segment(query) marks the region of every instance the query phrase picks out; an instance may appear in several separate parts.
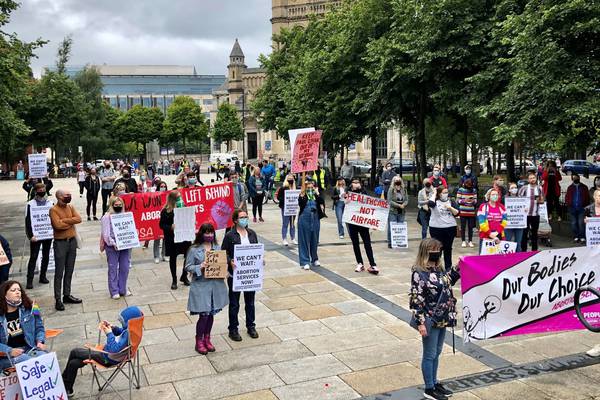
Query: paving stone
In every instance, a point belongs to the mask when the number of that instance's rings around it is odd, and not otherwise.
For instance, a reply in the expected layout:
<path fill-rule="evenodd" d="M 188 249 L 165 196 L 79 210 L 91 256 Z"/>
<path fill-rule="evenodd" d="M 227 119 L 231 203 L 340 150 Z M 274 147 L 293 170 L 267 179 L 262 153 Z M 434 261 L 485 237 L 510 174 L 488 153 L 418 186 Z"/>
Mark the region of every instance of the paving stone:
<path fill-rule="evenodd" d="M 268 329 L 264 328 L 262 329 L 256 329 L 259 334 L 259 338 L 255 339 L 251 338 L 247 333 L 246 329 L 240 329 L 239 332 L 243 340 L 239 342 L 234 341 L 229 338 L 227 333 L 222 335 L 227 344 L 233 349 L 239 349 L 256 346 L 275 343 L 279 343 L 281 340 Z"/>
<path fill-rule="evenodd" d="M 339 311 L 329 305 L 317 305 L 313 306 L 310 306 L 295 308 L 291 310 L 297 316 L 304 321 L 309 320 L 321 319 L 329 317 L 342 315 Z"/>
<path fill-rule="evenodd" d="M 269 329 L 282 340 L 287 340 L 300 338 L 304 337 L 324 335 L 334 333 L 331 329 L 327 328 L 323 323 L 318 320 L 309 320 L 290 324 L 274 326 Z"/>
<path fill-rule="evenodd" d="M 405 362 L 396 364 L 341 375 L 340 378 L 363 396 L 386 392 L 418 384 L 422 382 L 422 372 L 409 363 Z"/>
<path fill-rule="evenodd" d="M 165 314 L 155 316 L 151 316 L 145 317 L 144 322 L 144 327 L 149 330 L 154 329 L 166 327 L 171 327 L 185 325 L 190 324 L 191 322 L 187 315 L 182 312 L 177 313 Z"/>
<path fill-rule="evenodd" d="M 440 356 L 439 363 L 438 376 L 441 380 L 480 372 L 489 371 L 490 368 L 470 357 L 458 352 L 455 354 L 443 354 Z M 410 362 L 416 367 L 420 369 L 421 360 L 419 354 L 418 358 Z"/>
<path fill-rule="evenodd" d="M 255 346 L 239 349 L 235 349 L 231 351 L 222 353 L 211 353 L 207 356 L 214 368 L 219 372 L 235 370 L 241 370 L 247 368 L 300 358 L 313 355 L 304 345 L 297 341 L 290 340 L 284 342 L 259 346 Z"/>
<path fill-rule="evenodd" d="M 91 301 L 86 299 L 82 302 L 84 312 L 92 312 L 112 310 L 121 310 L 127 307 L 127 304 L 124 298 L 122 298 L 115 300 L 111 299 L 107 294 L 105 298 Z"/>
<path fill-rule="evenodd" d="M 572 371 L 564 371 L 559 374 L 548 374 L 521 380 L 526 384 L 555 398 L 560 399 L 567 399 L 571 400 L 588 399 L 593 398 L 599 394 L 598 389 L 600 382 L 590 382 L 590 378 L 576 370 Z"/>
<path fill-rule="evenodd" d="M 298 275 L 294 275 L 283 277 L 273 278 L 276 282 L 283 286 L 291 286 L 299 284 L 309 283 L 320 282 L 324 280 L 320 275 L 310 272 L 306 272 L 308 273 L 303 273 Z"/>
<path fill-rule="evenodd" d="M 421 342 L 417 340 L 396 341 L 386 342 L 366 347 L 333 353 L 334 356 L 355 371 L 393 364 L 421 358 Z"/>
<path fill-rule="evenodd" d="M 333 291 L 329 292 L 313 293 L 300 296 L 306 301 L 312 305 L 327 304 L 348 300 L 348 296 L 342 291 Z"/>
<path fill-rule="evenodd" d="M 166 314 L 170 313 L 179 312 L 187 312 L 187 300 L 180 300 L 175 302 L 161 303 L 151 304 L 150 307 L 154 315 Z"/>
<path fill-rule="evenodd" d="M 340 311 L 344 314 L 366 313 L 379 310 L 377 307 L 371 304 L 364 300 L 360 299 L 358 300 L 350 300 L 339 302 L 331 302 L 331 306 L 332 306 Z"/>
<path fill-rule="evenodd" d="M 468 391 L 482 400 L 495 400 L 501 398 L 509 399 L 514 398 L 518 398 L 530 400 L 552 400 L 554 398 L 543 392 L 527 384 L 520 381 L 511 381 Z"/>
<path fill-rule="evenodd" d="M 274 299 L 279 298 L 300 295 L 308 293 L 301 288 L 297 286 L 280 286 L 269 289 L 266 289 L 261 292 L 270 299 Z"/>
<path fill-rule="evenodd" d="M 351 330 L 364 329 L 372 327 L 378 326 L 378 322 L 372 318 L 365 314 L 348 314 L 350 315 L 345 315 L 327 318 L 321 320 L 321 322 L 334 331 L 340 331 Z"/>
<path fill-rule="evenodd" d="M 144 349 L 151 363 L 156 363 L 194 356 L 198 354 L 195 350 L 193 341 L 174 341 L 171 342 L 147 346 L 145 346 Z"/>
<path fill-rule="evenodd" d="M 313 356 L 273 364 L 269 365 L 286 384 L 292 384 L 340 374 L 352 371 L 332 355 L 328 354 L 327 355 Z"/>
<path fill-rule="evenodd" d="M 174 386 L 170 382 L 165 384 L 141 387 L 139 390 L 134 389 L 132 392 L 132 400 L 147 400 L 150 398 L 165 400 L 180 400 Z M 99 399 L 102 400 L 114 399 L 117 395 L 108 393 Z M 129 396 L 129 391 L 120 391 L 119 393 L 125 398 Z M 84 398 L 84 396 L 79 396 L 76 398 Z"/>
<path fill-rule="evenodd" d="M 527 347 L 523 346 L 518 343 L 503 343 L 495 345 L 487 346 L 486 345 L 486 349 L 503 358 L 511 362 L 516 364 L 527 363 L 536 361 L 540 360 L 544 358 L 544 356 L 538 353 L 533 352 Z"/>
<path fill-rule="evenodd" d="M 294 314 L 288 310 L 281 310 L 277 311 L 269 312 L 258 315 L 255 322 L 257 327 L 261 328 L 293 323 L 302 321 Z"/>
<path fill-rule="evenodd" d="M 395 337 L 378 327 L 374 328 L 352 331 L 342 331 L 331 334 L 311 337 L 307 337 L 298 339 L 314 353 L 318 355 L 331 353 L 358 348 L 371 346 L 374 343 L 379 343 L 389 341 L 398 341 Z"/>
<path fill-rule="evenodd" d="M 205 355 L 198 356 L 151 364 L 143 367 L 144 372 L 147 380 L 150 385 L 155 385 L 189 379 L 217 373 Z"/>
<path fill-rule="evenodd" d="M 171 342 L 175 339 L 175 334 L 170 326 L 163 328 L 148 330 L 143 331 L 142 346 L 148 346 L 156 344 L 167 343 Z"/>
<path fill-rule="evenodd" d="M 132 296 L 125 298 L 128 305 L 148 304 L 165 303 L 172 302 L 176 300 L 170 292 L 157 292 L 147 294 Z"/>
<path fill-rule="evenodd" d="M 309 304 L 299 296 L 291 296 L 287 297 L 277 298 L 267 300 L 263 300 L 263 304 L 273 311 L 281 310 L 285 310 L 302 307 L 309 306 Z"/>
<path fill-rule="evenodd" d="M 260 390 L 273 388 L 284 384 L 278 376 L 267 366 L 261 366 L 238 371 L 234 371 L 176 382 L 175 381 L 174 385 L 181 400 L 214 399 L 246 393 L 255 392 Z"/>
<path fill-rule="evenodd" d="M 336 290 L 340 290 L 340 286 L 328 281 L 320 281 L 322 282 L 309 283 L 299 284 L 294 287 L 303 289 L 307 293 L 316 293 L 332 291 Z"/>
<path fill-rule="evenodd" d="M 420 334 L 406 323 L 398 320 L 396 324 L 383 326 L 383 329 L 400 339 L 420 339 Z"/>
<path fill-rule="evenodd" d="M 342 400 L 359 398 L 361 396 L 336 376 L 331 377 L 325 378 L 274 388 L 272 390 L 276 395 L 279 400 L 310 400 L 315 399 Z"/>
<path fill-rule="evenodd" d="M 221 400 L 278 400 L 276 396 L 274 395 L 272 391 L 268 390 L 263 390 L 255 392 L 247 393 L 239 395 L 225 397 Z"/>

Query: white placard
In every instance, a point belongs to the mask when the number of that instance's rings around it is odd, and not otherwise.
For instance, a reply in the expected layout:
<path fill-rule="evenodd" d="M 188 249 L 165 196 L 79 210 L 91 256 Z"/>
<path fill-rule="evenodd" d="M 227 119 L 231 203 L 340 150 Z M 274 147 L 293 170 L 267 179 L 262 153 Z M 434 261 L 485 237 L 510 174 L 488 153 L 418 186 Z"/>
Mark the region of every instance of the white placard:
<path fill-rule="evenodd" d="M 53 229 L 49 215 L 49 211 L 52 206 L 51 203 L 47 205 L 39 206 L 34 206 L 30 205 L 30 219 L 33 235 L 39 240 L 53 239 L 54 235 Z"/>
<path fill-rule="evenodd" d="M 68 399 L 62 378 L 60 367 L 55 353 L 50 353 L 41 355 L 19 363 L 16 366 L 17 373 L 24 400 L 34 399 L 38 400 L 45 399 L 65 400 Z"/>
<path fill-rule="evenodd" d="M 132 212 L 124 212 L 110 215 L 110 220 L 115 238 L 116 244 L 116 248 L 119 250 L 123 250 L 140 247 L 140 244 L 137 230 Z"/>
<path fill-rule="evenodd" d="M 540 223 L 549 224 L 548 213 L 547 207 L 547 203 L 545 202 L 541 204 L 539 204 L 538 213 L 540 217 Z"/>
<path fill-rule="evenodd" d="M 507 224 L 506 229 L 518 229 L 527 227 L 527 216 L 529 209 L 530 199 L 523 197 L 505 197 L 505 202 L 507 218 Z"/>
<path fill-rule="evenodd" d="M 390 232 L 391 244 L 392 248 L 408 248 L 408 229 L 406 221 L 401 223 L 395 222 L 390 222 Z"/>
<path fill-rule="evenodd" d="M 362 226 L 382 231 L 386 231 L 389 212 L 389 204 L 386 200 L 357 193 L 348 192 L 345 201 L 345 206 L 343 216 L 343 222 L 355 225 Z"/>
<path fill-rule="evenodd" d="M 591 217 L 587 218 L 586 229 L 586 243 L 587 247 L 595 247 L 600 246 L 600 217 Z"/>
<path fill-rule="evenodd" d="M 47 176 L 47 159 L 45 154 L 28 154 L 29 174 L 29 178 L 43 178 Z"/>
<path fill-rule="evenodd" d="M 195 241 L 195 234 L 196 220 L 195 213 L 196 207 L 183 207 L 181 208 L 174 208 L 174 224 L 175 226 L 174 237 L 175 235 L 174 242 L 177 243 L 188 241 Z"/>
<path fill-rule="evenodd" d="M 0 379 L 0 399 L 5 400 L 19 400 L 23 399 L 18 377 L 16 371 L 12 371 L 7 375 L 3 375 Z"/>
<path fill-rule="evenodd" d="M 54 250 L 53 246 L 50 247 L 49 256 L 49 261 L 47 269 L 49 271 L 55 270 L 55 265 Z M 41 271 L 41 266 L 43 255 L 43 247 L 40 247 L 40 249 L 36 263 L 36 271 Z"/>
<path fill-rule="evenodd" d="M 516 252 L 517 246 L 516 242 L 505 241 L 501 240 L 497 245 L 494 240 L 490 239 L 482 239 L 482 243 L 480 255 L 510 254 Z"/>
<path fill-rule="evenodd" d="M 298 212 L 299 208 L 298 199 L 300 193 L 300 189 L 291 190 L 293 189 L 289 189 L 284 191 L 284 195 L 285 199 L 284 204 L 284 216 L 295 216 Z"/>
<path fill-rule="evenodd" d="M 233 292 L 255 291 L 261 291 L 263 286 L 264 266 L 264 244 L 249 244 L 247 245 L 235 245 L 234 252 L 234 260 L 236 267 L 233 271 Z"/>

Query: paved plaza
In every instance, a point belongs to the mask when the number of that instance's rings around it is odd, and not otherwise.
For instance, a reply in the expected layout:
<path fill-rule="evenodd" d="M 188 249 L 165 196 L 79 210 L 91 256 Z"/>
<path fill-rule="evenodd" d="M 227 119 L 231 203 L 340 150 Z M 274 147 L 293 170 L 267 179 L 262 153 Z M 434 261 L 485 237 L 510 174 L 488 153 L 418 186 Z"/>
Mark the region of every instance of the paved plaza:
<path fill-rule="evenodd" d="M 295 246 L 281 247 L 281 216 L 278 206 L 270 202 L 264 209 L 264 223 L 250 223 L 266 247 L 265 289 L 257 294 L 256 319 L 260 339 L 251 339 L 242 328 L 243 342 L 233 342 L 227 336 L 227 309 L 216 316 L 213 331 L 216 352 L 203 357 L 194 351 L 195 318 L 186 311 L 188 289 L 180 284 L 179 290 L 171 291 L 168 263 L 155 264 L 151 250 L 134 249 L 129 284 L 133 296 L 113 301 L 108 295 L 106 258 L 98 249 L 100 222 L 85 222 L 85 198 L 79 199 L 76 179 L 55 179 L 53 193 L 59 188 L 68 188 L 84 221 L 78 228 L 84 239 L 84 248 L 79 250 L 73 282 L 73 294 L 83 299 L 83 304 L 69 305 L 64 313 L 55 311 L 51 284 L 42 286 L 35 281 L 35 288 L 29 293 L 41 306 L 46 328 L 64 328 L 65 333 L 54 340 L 53 348 L 63 366 L 71 348 L 98 341 L 97 323 L 102 320 L 116 321 L 118 310 L 128 305 L 138 305 L 145 314 L 145 330 L 140 353 L 143 387 L 133 395 L 137 399 L 240 399 L 267 400 L 383 398 L 421 399 L 422 378 L 420 370 L 421 345 L 418 333 L 407 325 L 410 270 L 420 238 L 413 200 L 408 216 L 410 237 L 408 250 L 388 250 L 382 231 L 373 234 L 376 261 L 381 272 L 378 276 L 354 272 L 355 262 L 349 238 L 338 240 L 334 211 L 321 223 L 319 258 L 323 266 L 306 272 L 299 268 Z M 600 336 L 586 331 L 579 331 L 545 335 L 533 335 L 491 340 L 479 346 L 463 346 L 459 326 L 455 332 L 457 351 L 453 355 L 451 330 L 448 334 L 439 372 L 446 385 L 458 391 L 452 399 L 600 399 L 600 362 L 584 353 L 600 341 Z M 18 181 L 1 181 L 0 186 L 0 232 L 9 239 L 15 259 L 10 275 L 24 283 L 28 257 L 24 231 L 25 192 Z M 85 368 L 75 384 L 76 397 L 83 398 L 89 394 L 91 371 Z M 474 254 L 474 249 L 462 249 L 458 239 L 454 244 L 455 261 L 460 255 Z M 554 246 L 567 246 L 568 242 L 556 238 Z M 119 380 L 118 386 L 125 389 L 126 383 Z M 454 294 L 461 300 L 458 286 Z M 180 256 L 179 271 L 183 262 Z"/>

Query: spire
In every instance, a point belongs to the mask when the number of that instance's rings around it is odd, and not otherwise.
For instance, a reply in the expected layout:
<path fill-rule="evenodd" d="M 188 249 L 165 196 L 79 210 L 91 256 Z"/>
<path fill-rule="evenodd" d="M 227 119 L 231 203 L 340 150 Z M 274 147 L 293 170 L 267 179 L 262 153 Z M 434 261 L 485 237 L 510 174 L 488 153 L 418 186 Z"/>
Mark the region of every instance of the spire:
<path fill-rule="evenodd" d="M 243 52 L 240 46 L 237 38 L 236 37 L 232 50 L 230 54 L 230 58 L 237 57 L 245 58 L 243 57 L 245 57 Z"/>

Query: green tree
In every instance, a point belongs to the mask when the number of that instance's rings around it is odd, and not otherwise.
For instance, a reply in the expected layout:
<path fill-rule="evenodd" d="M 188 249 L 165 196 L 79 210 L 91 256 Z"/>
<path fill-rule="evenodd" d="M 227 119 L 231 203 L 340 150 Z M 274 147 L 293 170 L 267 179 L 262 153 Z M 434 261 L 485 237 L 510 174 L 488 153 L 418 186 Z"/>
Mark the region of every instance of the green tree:
<path fill-rule="evenodd" d="M 212 138 L 218 142 L 226 142 L 228 150 L 230 149 L 231 141 L 234 140 L 244 140 L 244 131 L 236 107 L 228 103 L 224 103 L 219 106 L 215 124 L 212 131 Z"/>
<path fill-rule="evenodd" d="M 187 151 L 186 142 L 195 141 L 200 141 L 206 138 L 208 133 L 208 127 L 207 122 L 200 106 L 195 103 L 194 99 L 188 96 L 178 96 L 168 108 L 166 117 L 164 121 L 164 133 L 162 141 L 165 143 L 174 143 L 180 140 L 183 142 L 184 157 L 187 155 Z"/>
<path fill-rule="evenodd" d="M 126 142 L 131 142 L 137 145 L 138 152 L 142 152 L 141 162 L 145 160 L 146 148 L 146 144 L 151 141 L 160 138 L 162 134 L 164 117 L 160 109 L 154 107 L 152 108 L 143 107 L 140 105 L 136 105 L 118 117 L 115 124 L 115 128 L 119 137 Z"/>

